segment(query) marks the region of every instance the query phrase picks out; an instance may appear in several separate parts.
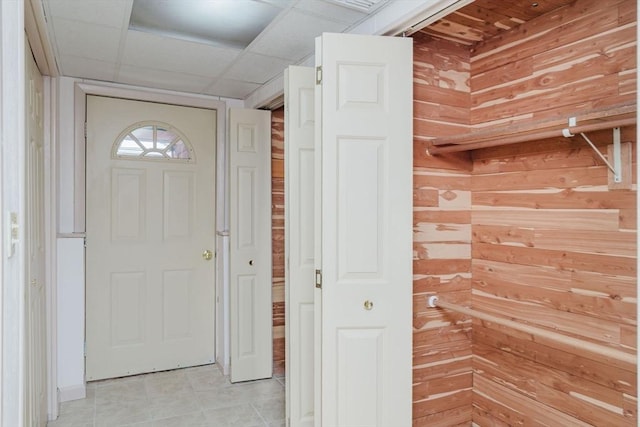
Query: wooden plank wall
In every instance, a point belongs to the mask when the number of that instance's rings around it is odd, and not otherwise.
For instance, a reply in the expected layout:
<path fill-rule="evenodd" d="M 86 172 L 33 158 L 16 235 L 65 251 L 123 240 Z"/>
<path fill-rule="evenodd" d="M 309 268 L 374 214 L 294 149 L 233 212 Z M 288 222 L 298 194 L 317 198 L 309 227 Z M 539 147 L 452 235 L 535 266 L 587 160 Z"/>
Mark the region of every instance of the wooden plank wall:
<path fill-rule="evenodd" d="M 285 374 L 285 289 L 284 228 L 284 108 L 272 110 L 272 232 L 272 249 L 273 289 L 272 293 L 273 315 L 273 363 L 274 375 L 281 376 Z"/>
<path fill-rule="evenodd" d="M 426 308 L 426 300 L 430 294 L 438 293 L 446 296 L 448 300 L 467 305 L 470 301 L 471 281 L 471 163 L 467 154 L 439 158 L 427 156 L 428 141 L 436 136 L 456 134 L 465 131 L 469 123 L 469 52 L 467 48 L 447 41 L 437 41 L 420 34 L 414 34 L 414 269 L 413 422 L 414 426 L 436 426 L 471 425 L 472 380 L 470 320 Z"/>
<path fill-rule="evenodd" d="M 636 190 L 608 190 L 607 169 L 580 137 L 568 139 L 558 138 L 474 151 L 473 155 L 472 198 L 472 306 L 477 309 L 629 352 L 636 353 L 637 231 Z M 471 56 L 471 123 L 477 125 L 493 125 L 508 120 L 534 120 L 627 102 L 636 98 L 636 0 L 578 0 L 574 4 L 542 17 L 478 46 Z M 637 426 L 637 368 L 563 345 L 533 342 L 531 337 L 505 328 L 473 321 L 473 422 L 478 425 L 560 425 Z M 633 141 L 633 180 L 636 184 L 636 126 L 622 129 L 623 141 Z M 611 130 L 588 134 L 604 153 L 612 140 Z"/>
<path fill-rule="evenodd" d="M 636 100 L 636 0 L 577 0 L 575 3 L 539 17 L 476 46 L 471 57 L 471 124 L 478 128 L 514 121 L 542 120 L 553 116 L 591 110 Z"/>

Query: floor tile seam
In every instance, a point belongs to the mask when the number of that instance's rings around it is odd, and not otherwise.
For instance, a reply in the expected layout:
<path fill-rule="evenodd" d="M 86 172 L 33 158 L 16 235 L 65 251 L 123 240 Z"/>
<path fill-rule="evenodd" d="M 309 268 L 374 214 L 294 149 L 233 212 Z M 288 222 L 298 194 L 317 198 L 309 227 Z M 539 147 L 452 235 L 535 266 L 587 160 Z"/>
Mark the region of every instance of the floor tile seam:
<path fill-rule="evenodd" d="M 253 402 L 250 404 L 253 409 L 258 415 L 262 421 L 264 425 L 264 427 L 269 427 L 269 423 L 258 409 L 254 406 Z"/>

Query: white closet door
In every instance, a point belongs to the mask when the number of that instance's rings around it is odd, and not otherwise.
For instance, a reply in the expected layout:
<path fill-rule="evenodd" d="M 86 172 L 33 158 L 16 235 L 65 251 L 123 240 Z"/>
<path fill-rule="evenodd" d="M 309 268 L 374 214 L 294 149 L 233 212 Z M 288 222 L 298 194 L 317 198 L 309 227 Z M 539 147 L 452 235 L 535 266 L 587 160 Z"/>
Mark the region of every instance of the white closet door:
<path fill-rule="evenodd" d="M 321 67 L 321 82 L 315 95 L 320 97 L 321 109 L 316 112 L 316 120 L 320 125 L 321 139 L 315 153 L 321 156 L 321 236 L 322 303 L 321 326 L 322 348 L 321 378 L 322 425 L 335 427 L 350 426 L 411 426 L 412 378 L 412 44 L 411 39 L 340 34 L 323 34 L 316 55 L 316 65 Z"/>
<path fill-rule="evenodd" d="M 285 274 L 286 302 L 285 307 L 286 343 L 286 378 L 287 416 L 290 421 L 290 427 L 312 427 L 314 422 L 314 279 L 314 133 L 315 126 L 314 107 L 314 96 L 315 84 L 313 67 L 290 66 L 285 73 L 285 256 L 287 263 Z"/>
<path fill-rule="evenodd" d="M 230 114 L 230 299 L 231 382 L 236 382 L 271 377 L 273 360 L 272 324 L 271 183 L 271 155 L 270 112 L 261 110 L 231 109 Z"/>

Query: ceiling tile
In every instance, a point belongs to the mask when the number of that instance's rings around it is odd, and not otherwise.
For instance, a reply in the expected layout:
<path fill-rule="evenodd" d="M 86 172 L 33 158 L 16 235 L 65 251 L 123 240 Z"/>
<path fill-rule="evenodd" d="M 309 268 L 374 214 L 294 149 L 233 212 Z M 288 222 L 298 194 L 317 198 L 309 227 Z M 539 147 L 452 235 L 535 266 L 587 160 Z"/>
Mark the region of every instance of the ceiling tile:
<path fill-rule="evenodd" d="M 341 6 L 331 2 L 317 0 L 315 1 L 301 1 L 295 5 L 295 9 L 306 11 L 337 22 L 341 22 L 349 24 L 353 24 L 366 17 L 366 13 L 355 10 L 351 8 Z"/>
<path fill-rule="evenodd" d="M 106 61 L 115 61 L 117 58 L 121 30 L 115 28 L 85 23 L 59 18 L 53 18 L 53 26 L 55 30 L 55 41 L 59 55 L 72 55 L 78 57 L 84 57 Z"/>
<path fill-rule="evenodd" d="M 86 0 L 82 1 L 74 0 L 44 0 L 48 6 L 50 15 L 54 17 L 60 17 L 72 20 L 112 27 L 121 28 L 128 25 L 129 14 L 131 9 L 131 4 L 132 0 Z"/>
<path fill-rule="evenodd" d="M 295 61 L 299 60 L 314 52 L 315 38 L 324 32 L 341 32 L 347 28 L 347 24 L 331 21 L 307 14 L 290 10 L 277 25 L 263 34 L 261 38 L 250 47 L 250 51 L 255 53 L 289 59 Z"/>
<path fill-rule="evenodd" d="M 244 99 L 255 90 L 261 86 L 258 84 L 224 79 L 217 82 L 212 86 L 206 89 L 204 93 L 211 95 L 240 99 Z"/>
<path fill-rule="evenodd" d="M 152 69 L 122 65 L 119 71 L 117 82 L 129 84 L 149 87 L 196 93 L 200 93 L 211 83 L 211 79 L 199 76 L 182 73 L 177 73 Z"/>
<path fill-rule="evenodd" d="M 93 80 L 113 81 L 116 68 L 114 63 L 101 61 L 92 59 L 67 55 L 62 55 L 59 61 L 58 60 L 63 75 L 73 77 L 95 79 Z"/>
<path fill-rule="evenodd" d="M 127 34 L 127 38 L 121 63 L 135 66 L 198 75 L 213 78 L 218 75 L 242 52 L 234 49 L 224 49 L 204 44 L 163 37 L 153 34 L 130 30 Z"/>
<path fill-rule="evenodd" d="M 234 64 L 222 77 L 228 76 L 234 80 L 244 80 L 248 82 L 261 84 L 265 83 L 282 72 L 289 65 L 289 61 L 283 59 L 255 54 L 251 53 L 247 53 Z"/>

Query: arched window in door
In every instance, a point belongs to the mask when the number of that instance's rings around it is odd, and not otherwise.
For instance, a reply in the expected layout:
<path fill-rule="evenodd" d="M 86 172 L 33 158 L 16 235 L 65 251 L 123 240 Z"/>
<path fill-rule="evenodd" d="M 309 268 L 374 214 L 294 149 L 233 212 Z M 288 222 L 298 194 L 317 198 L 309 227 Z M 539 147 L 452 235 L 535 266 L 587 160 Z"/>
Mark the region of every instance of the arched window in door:
<path fill-rule="evenodd" d="M 180 131 L 168 124 L 160 122 L 141 122 L 133 125 L 124 130 L 115 141 L 112 152 L 113 158 L 123 159 L 150 160 L 174 160 L 186 162 L 195 162 L 195 154 L 191 145 Z"/>

